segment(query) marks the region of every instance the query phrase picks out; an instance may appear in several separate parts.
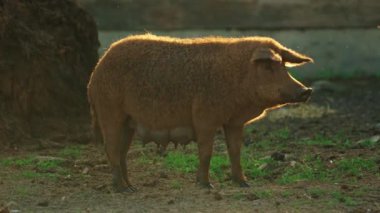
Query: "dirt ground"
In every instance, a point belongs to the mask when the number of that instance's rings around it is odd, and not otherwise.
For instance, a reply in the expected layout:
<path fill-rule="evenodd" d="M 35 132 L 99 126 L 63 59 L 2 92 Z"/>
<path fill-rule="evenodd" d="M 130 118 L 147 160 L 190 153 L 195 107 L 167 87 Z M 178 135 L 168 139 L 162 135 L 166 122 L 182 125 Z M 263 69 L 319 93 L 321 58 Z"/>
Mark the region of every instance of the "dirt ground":
<path fill-rule="evenodd" d="M 270 112 L 267 117 L 247 127 L 247 134 L 243 151 L 264 159 L 271 158 L 277 164 L 260 164 L 257 171 L 266 171 L 268 175 L 247 175 L 251 188 L 239 188 L 228 179 L 229 167 L 223 168 L 222 178 L 213 177 L 214 189 L 210 190 L 200 188 L 195 182 L 195 175 L 193 171 L 178 170 L 169 166 L 167 159 L 171 153 L 196 154 L 195 144 L 177 151 L 170 145 L 167 157 L 158 157 L 154 143 L 143 146 L 136 140 L 128 157 L 131 180 L 138 192 L 122 194 L 113 192 L 110 184 L 111 178 L 103 147 L 89 142 L 90 128 L 85 118 L 71 124 L 77 128 L 75 132 L 44 134 L 44 138 L 31 138 L 40 142 L 34 145 L 0 148 L 0 212 L 166 212 L 380 212 L 380 141 L 377 137 L 380 133 L 380 79 L 362 79 L 360 80 L 339 80 L 308 82 L 315 87 L 315 91 L 309 103 L 299 106 L 291 106 Z M 226 153 L 223 137 L 217 136 L 213 153 L 222 156 Z M 345 159 L 359 159 L 356 164 L 349 164 L 349 168 L 334 163 Z M 292 176 L 289 172 L 297 168 L 310 169 L 310 177 L 303 171 Z M 363 162 L 373 162 L 365 166 Z M 309 157 L 317 160 L 308 161 Z M 352 170 L 355 165 L 358 170 Z M 325 177 L 320 175 L 329 174 Z"/>

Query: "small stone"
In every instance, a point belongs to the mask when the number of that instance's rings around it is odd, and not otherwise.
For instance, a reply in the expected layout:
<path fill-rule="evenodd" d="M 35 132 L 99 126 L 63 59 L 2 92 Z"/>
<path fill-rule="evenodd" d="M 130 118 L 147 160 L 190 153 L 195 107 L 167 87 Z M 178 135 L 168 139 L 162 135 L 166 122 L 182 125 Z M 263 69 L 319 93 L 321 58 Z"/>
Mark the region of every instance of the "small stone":
<path fill-rule="evenodd" d="M 103 184 L 99 185 L 93 188 L 96 190 L 102 190 L 106 188 L 106 184 Z"/>
<path fill-rule="evenodd" d="M 373 137 L 369 138 L 369 142 L 370 141 L 373 143 L 378 143 L 380 140 L 380 135 L 374 135 L 376 136 L 371 136 Z"/>
<path fill-rule="evenodd" d="M 368 147 L 368 144 L 373 145 L 374 145 L 380 142 L 380 135 L 375 135 L 369 138 L 365 139 L 363 139 L 358 141 L 354 144 L 353 148 L 364 148 Z"/>
<path fill-rule="evenodd" d="M 87 167 L 85 167 L 82 172 L 82 174 L 88 174 L 89 170 L 89 168 Z"/>
<path fill-rule="evenodd" d="M 285 159 L 283 160 L 287 161 L 296 160 L 297 159 L 295 155 L 291 154 L 285 154 Z"/>
<path fill-rule="evenodd" d="M 296 161 L 291 161 L 290 164 L 291 167 L 295 167 L 297 163 Z"/>
<path fill-rule="evenodd" d="M 47 207 L 49 204 L 50 203 L 46 200 L 42 201 L 36 204 L 39 206 L 43 207 Z"/>
<path fill-rule="evenodd" d="M 258 167 L 259 170 L 263 170 L 269 165 L 266 163 L 264 163 Z"/>

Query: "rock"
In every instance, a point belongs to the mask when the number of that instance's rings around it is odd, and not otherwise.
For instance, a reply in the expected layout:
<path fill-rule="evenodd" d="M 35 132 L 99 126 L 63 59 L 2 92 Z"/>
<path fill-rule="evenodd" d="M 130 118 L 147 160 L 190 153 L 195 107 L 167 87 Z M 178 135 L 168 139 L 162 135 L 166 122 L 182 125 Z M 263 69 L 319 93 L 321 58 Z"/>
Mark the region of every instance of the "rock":
<path fill-rule="evenodd" d="M 265 170 L 263 169 L 267 168 L 268 164 L 266 163 L 264 163 L 257 168 L 260 170 Z"/>
<path fill-rule="evenodd" d="M 82 174 L 88 174 L 89 170 L 89 168 L 87 167 L 85 167 L 82 172 Z"/>
<path fill-rule="evenodd" d="M 380 140 L 380 135 L 376 135 L 374 136 L 373 136 L 370 138 L 369 139 L 370 142 L 374 143 L 378 143 Z"/>
<path fill-rule="evenodd" d="M 94 189 L 100 191 L 106 188 L 106 184 L 101 184 L 99 185 L 94 187 Z"/>
<path fill-rule="evenodd" d="M 297 160 L 297 157 L 295 155 L 291 154 L 285 154 L 285 161 L 288 161 Z"/>
<path fill-rule="evenodd" d="M 356 142 L 353 146 L 353 148 L 364 148 L 373 146 L 379 143 L 380 141 L 380 135 L 375 135 L 369 138 L 360 140 Z"/>
<path fill-rule="evenodd" d="M 297 163 L 296 161 L 291 161 L 290 164 L 291 167 L 295 167 Z"/>

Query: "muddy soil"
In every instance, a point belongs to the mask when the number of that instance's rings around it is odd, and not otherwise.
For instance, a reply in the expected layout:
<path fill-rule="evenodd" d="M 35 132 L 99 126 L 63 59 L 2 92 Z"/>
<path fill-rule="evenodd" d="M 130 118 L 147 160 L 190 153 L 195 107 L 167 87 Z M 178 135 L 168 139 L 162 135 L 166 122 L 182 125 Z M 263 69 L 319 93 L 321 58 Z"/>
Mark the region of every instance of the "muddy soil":
<path fill-rule="evenodd" d="M 310 102 L 301 106 L 291 106 L 270 112 L 267 117 L 248 127 L 244 149 L 251 149 L 258 153 L 276 158 L 283 153 L 294 156 L 294 162 L 298 162 L 297 157 L 305 154 L 316 155 L 325 162 L 352 157 L 377 158 L 377 170 L 366 172 L 356 178 L 346 177 L 331 181 L 315 180 L 298 181 L 290 184 L 281 184 L 276 181 L 276 177 L 268 177 L 264 179 L 249 178 L 250 188 L 239 188 L 228 179 L 222 180 L 213 180 L 216 189 L 209 190 L 200 188 L 195 182 L 195 172 L 180 172 L 166 167 L 164 161 L 165 157 L 157 157 L 155 144 L 149 144 L 144 147 L 136 140 L 128 157 L 131 181 L 139 190 L 135 193 L 122 194 L 113 192 L 110 184 L 111 176 L 102 145 L 90 143 L 89 124 L 85 121 L 76 121 L 77 131 L 44 138 L 30 138 L 41 142 L 32 145 L 0 148 L 0 208 L 0 212 L 380 212 L 380 141 L 375 142 L 370 146 L 361 146 L 360 140 L 380 135 L 380 79 L 362 79 L 360 80 L 332 80 L 328 82 L 309 82 L 316 89 Z M 25 159 L 32 158 L 42 162 L 47 159 L 52 161 L 57 160 L 61 162 L 60 166 L 43 169 L 39 166 L 27 165 L 27 160 L 11 164 L 8 159 Z M 299 142 L 318 137 L 334 139 L 338 144 L 307 145 Z M 225 153 L 226 149 L 222 137 L 215 142 L 215 153 Z M 271 142 L 270 147 L 262 147 L 254 145 L 265 140 Z M 80 146 L 80 151 L 63 152 L 64 148 Z M 321 191 L 335 191 L 331 193 L 309 193 L 312 188 L 317 188 Z M 195 145 L 180 152 L 187 153 L 196 153 Z M 170 146 L 168 152 L 172 152 L 174 148 Z M 350 146 L 343 145 L 350 140 Z M 350 199 L 340 196 L 347 195 Z"/>

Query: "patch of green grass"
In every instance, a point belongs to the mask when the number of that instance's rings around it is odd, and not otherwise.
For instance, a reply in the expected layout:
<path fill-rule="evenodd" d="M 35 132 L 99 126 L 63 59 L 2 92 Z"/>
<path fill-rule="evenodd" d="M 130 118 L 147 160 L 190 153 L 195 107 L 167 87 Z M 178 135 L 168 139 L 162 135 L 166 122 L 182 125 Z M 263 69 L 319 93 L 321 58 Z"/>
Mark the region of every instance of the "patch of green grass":
<path fill-rule="evenodd" d="M 335 191 L 331 193 L 331 195 L 334 200 L 334 201 L 338 201 L 338 202 L 342 203 L 347 206 L 356 206 L 360 203 L 359 202 L 355 200 L 351 197 L 344 194 L 338 191 Z"/>
<path fill-rule="evenodd" d="M 199 163 L 198 156 L 194 154 L 187 154 L 180 152 L 174 151 L 176 152 L 169 152 L 164 161 L 164 164 L 167 168 L 186 173 L 194 172 L 197 170 Z M 210 174 L 212 178 L 216 178 L 220 181 L 226 179 L 226 174 L 225 172 L 226 168 L 229 168 L 229 160 L 227 156 L 223 155 L 213 155 L 211 160 L 210 167 Z"/>
<path fill-rule="evenodd" d="M 167 168 L 172 169 L 176 171 L 183 172 L 187 173 L 196 171 L 198 166 L 198 156 L 194 154 L 185 154 L 178 151 L 173 151 L 175 152 L 169 152 L 167 156 L 165 157 L 164 164 Z"/>
<path fill-rule="evenodd" d="M 370 190 L 374 187 L 368 186 L 361 186 L 361 187 L 354 190 L 353 189 L 352 196 L 357 198 L 359 197 L 362 197 L 368 195 L 369 191 L 372 191 Z"/>
<path fill-rule="evenodd" d="M 58 178 L 58 174 L 52 173 L 40 173 L 33 171 L 28 170 L 21 172 L 19 175 L 19 177 L 23 178 L 32 179 L 39 179 L 43 178 L 54 179 Z"/>
<path fill-rule="evenodd" d="M 290 130 L 286 127 L 287 128 L 280 129 L 276 131 L 271 133 L 271 136 L 277 139 L 279 139 L 284 140 L 289 139 L 290 135 Z"/>
<path fill-rule="evenodd" d="M 341 175 L 345 175 L 356 176 L 358 177 L 363 175 L 363 172 L 370 172 L 374 173 L 378 172 L 377 164 L 375 160 L 373 159 L 366 159 L 358 157 L 354 157 L 356 158 L 349 158 L 340 160 L 336 162 L 336 167 L 333 171 L 333 172 Z"/>
<path fill-rule="evenodd" d="M 246 175 L 251 178 L 254 179 L 258 179 L 269 176 L 271 172 L 272 171 L 265 168 L 269 166 L 276 163 L 272 158 L 260 158 L 243 154 L 242 165 Z"/>
<path fill-rule="evenodd" d="M 66 147 L 59 152 L 58 155 L 65 158 L 71 158 L 75 159 L 79 158 L 82 153 L 83 146 L 82 148 L 82 146 L 74 145 L 75 146 L 70 146 Z"/>
<path fill-rule="evenodd" d="M 63 167 L 62 166 L 63 161 L 61 160 L 55 159 L 53 160 L 49 160 L 41 161 L 37 162 L 35 168 L 41 173 L 43 173 L 52 174 L 51 178 L 52 177 L 59 175 L 66 175 L 70 174 L 69 170 Z"/>
<path fill-rule="evenodd" d="M 63 160 L 57 159 L 51 159 L 41 160 L 33 156 L 28 156 L 24 158 L 10 158 L 0 161 L 0 164 L 6 166 L 11 166 L 19 168 L 21 172 L 16 172 L 14 175 L 19 178 L 27 178 L 31 179 L 44 178 L 55 178 L 61 175 L 66 175 L 70 173 L 68 169 L 62 167 Z"/>
<path fill-rule="evenodd" d="M 375 159 L 366 159 L 359 157 L 350 158 L 338 160 L 335 163 L 335 168 L 328 168 L 324 162 L 318 157 L 314 157 L 306 155 L 302 163 L 298 163 L 291 167 L 289 165 L 277 180 L 277 183 L 282 184 L 289 184 L 294 183 L 300 181 L 320 181 L 324 182 L 329 181 L 338 181 L 343 178 L 352 177 L 352 176 L 357 177 L 363 176 L 365 172 L 369 172 L 374 174 L 379 173 Z"/>
<path fill-rule="evenodd" d="M 216 178 L 220 181 L 224 180 L 226 177 L 226 173 L 225 171 L 228 167 L 228 171 L 230 167 L 229 165 L 230 165 L 228 157 L 225 155 L 214 155 L 211 160 L 210 169 L 210 174 L 212 178 Z"/>
<path fill-rule="evenodd" d="M 320 158 L 315 158 L 314 160 L 311 156 L 307 156 L 304 163 L 299 163 L 297 164 L 293 167 L 287 169 L 281 176 L 277 181 L 280 184 L 287 184 L 296 182 L 301 181 L 314 181 L 316 180 L 321 181 L 325 181 L 329 179 L 329 174 L 325 166 Z"/>
<path fill-rule="evenodd" d="M 20 159 L 16 158 L 10 158 L 4 159 L 0 161 L 0 164 L 4 166 L 12 166 L 23 167 L 27 166 L 34 165 L 37 160 L 36 159 L 34 156 L 28 156 L 28 157 Z"/>
<path fill-rule="evenodd" d="M 251 145 L 253 149 L 257 149 L 266 150 L 273 149 L 274 143 L 268 140 L 259 140 L 261 141 L 256 141 L 251 144 Z"/>

